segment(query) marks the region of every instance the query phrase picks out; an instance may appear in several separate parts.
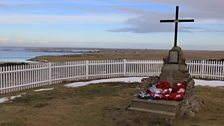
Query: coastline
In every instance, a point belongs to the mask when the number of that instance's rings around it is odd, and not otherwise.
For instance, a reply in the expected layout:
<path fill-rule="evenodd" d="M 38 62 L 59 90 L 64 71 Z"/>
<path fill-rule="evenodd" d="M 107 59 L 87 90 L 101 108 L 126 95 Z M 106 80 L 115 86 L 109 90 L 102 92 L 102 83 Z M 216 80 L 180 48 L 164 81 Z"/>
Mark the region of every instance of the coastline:
<path fill-rule="evenodd" d="M 74 49 L 72 50 L 68 50 L 61 48 L 63 49 L 46 48 L 34 48 L 36 49 L 31 48 L 27 48 L 17 47 L 19 48 L 13 47 L 0 47 L 0 55 L 1 53 L 0 60 L 0 64 L 5 63 L 20 63 L 24 62 L 26 63 L 36 61 L 40 62 L 39 61 L 41 60 L 32 60 L 36 57 L 41 56 L 54 56 L 75 55 L 83 53 L 81 52 L 86 52 L 91 51 L 93 50 L 78 50 Z"/>
<path fill-rule="evenodd" d="M 91 60 L 119 60 L 123 59 L 132 60 L 161 60 L 168 55 L 168 50 L 159 50 L 141 49 L 97 49 L 100 51 L 94 52 L 86 52 L 79 54 L 75 55 L 71 55 L 51 56 L 39 56 L 32 58 L 32 61 L 38 61 L 57 62 L 72 61 Z M 188 50 L 183 52 L 186 58 L 186 60 L 219 60 L 223 61 L 224 59 L 224 51 L 188 51 Z"/>
<path fill-rule="evenodd" d="M 61 62 L 70 61 L 91 60 L 119 60 L 123 59 L 132 60 L 161 60 L 168 55 L 168 50 L 154 49 L 115 49 L 95 48 L 39 48 L 35 47 L 37 48 L 15 48 L 15 50 L 19 50 L 21 53 L 21 49 L 22 50 L 27 53 L 28 52 L 36 52 L 40 55 L 26 58 L 26 63 L 33 62 Z M 186 60 L 193 60 L 191 59 L 198 60 L 224 60 L 224 51 L 212 51 L 192 50 L 183 50 L 184 54 L 185 54 Z M 56 55 L 41 55 L 41 52 L 42 53 L 56 53 Z M 6 48 L 7 51 L 11 50 L 9 49 L 11 48 Z M 64 53 L 69 53 L 67 54 L 63 54 Z M 23 62 L 18 62 L 21 63 Z"/>

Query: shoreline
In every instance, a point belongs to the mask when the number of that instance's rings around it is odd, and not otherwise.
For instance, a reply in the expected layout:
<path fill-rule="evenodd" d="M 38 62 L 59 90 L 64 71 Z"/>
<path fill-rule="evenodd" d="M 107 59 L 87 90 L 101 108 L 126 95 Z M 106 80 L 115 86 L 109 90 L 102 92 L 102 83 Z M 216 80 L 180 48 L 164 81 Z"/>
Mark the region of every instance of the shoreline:
<path fill-rule="evenodd" d="M 37 50 L 47 52 L 54 52 L 58 53 L 58 51 L 63 51 L 63 53 L 70 53 L 72 54 L 52 55 L 45 55 L 35 56 L 31 58 L 26 59 L 25 63 L 30 62 L 28 61 L 35 62 L 61 62 L 70 61 L 91 60 L 118 60 L 122 59 L 133 60 L 161 60 L 167 56 L 168 54 L 168 50 L 164 50 L 160 49 L 159 50 L 153 49 L 109 49 L 89 48 L 89 50 L 88 51 L 86 47 L 85 50 L 78 50 L 78 48 L 68 48 L 70 50 L 67 50 L 67 48 L 44 48 L 45 49 L 36 48 Z M 186 60 L 219 60 L 223 61 L 224 59 L 224 51 L 200 51 L 202 50 L 197 51 L 183 50 L 184 54 L 185 54 Z M 80 52 L 78 53 L 74 53 L 69 52 L 69 51 L 77 49 L 76 52 Z M 3 63 L 9 63 L 7 62 L 0 62 L 0 64 Z M 17 62 L 20 63 L 24 63 L 22 62 Z M 26 49 L 23 51 L 27 51 Z M 13 62 L 8 62 L 11 63 Z"/>
<path fill-rule="evenodd" d="M 100 52 L 84 53 L 76 55 L 72 55 L 54 56 L 38 56 L 32 59 L 35 61 L 40 61 L 44 60 L 50 62 L 55 62 L 72 61 L 91 60 L 118 60 L 122 59 L 133 60 L 161 60 L 167 56 L 168 54 L 168 50 L 121 50 L 117 49 L 113 50 L 107 50 L 103 49 L 98 51 Z M 184 53 L 187 61 L 188 60 L 217 60 L 224 61 L 224 51 L 184 51 Z"/>

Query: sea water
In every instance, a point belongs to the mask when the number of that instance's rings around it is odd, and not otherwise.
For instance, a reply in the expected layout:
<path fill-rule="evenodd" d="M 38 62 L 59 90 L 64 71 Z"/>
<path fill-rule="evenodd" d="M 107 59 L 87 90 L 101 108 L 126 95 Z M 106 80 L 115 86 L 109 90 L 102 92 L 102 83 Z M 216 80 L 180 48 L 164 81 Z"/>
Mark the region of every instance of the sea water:
<path fill-rule="evenodd" d="M 81 54 L 79 53 L 73 53 L 57 52 L 35 52 L 25 51 L 24 49 L 20 48 L 16 48 L 8 49 L 0 48 L 0 62 L 29 62 L 28 60 L 37 56 L 49 56 L 64 55 L 68 55 Z"/>

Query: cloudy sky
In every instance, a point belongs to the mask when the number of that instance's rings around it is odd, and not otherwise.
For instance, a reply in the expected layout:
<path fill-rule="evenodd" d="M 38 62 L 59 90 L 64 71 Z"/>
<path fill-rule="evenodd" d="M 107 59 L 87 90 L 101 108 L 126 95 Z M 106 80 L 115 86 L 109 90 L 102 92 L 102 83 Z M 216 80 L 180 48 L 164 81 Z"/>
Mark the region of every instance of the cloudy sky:
<path fill-rule="evenodd" d="M 74 47 L 92 47 L 119 48 L 168 49 L 173 46 L 173 39 L 174 23 L 160 23 L 160 19 L 174 19 L 175 15 L 175 6 L 180 5 L 180 18 L 186 19 L 191 18 L 195 19 L 195 23 L 181 23 L 180 26 L 178 40 L 178 44 L 185 49 L 200 50 L 224 50 L 224 21 L 223 10 L 224 0 L 0 0 L 0 42 L 1 46 L 39 46 Z"/>

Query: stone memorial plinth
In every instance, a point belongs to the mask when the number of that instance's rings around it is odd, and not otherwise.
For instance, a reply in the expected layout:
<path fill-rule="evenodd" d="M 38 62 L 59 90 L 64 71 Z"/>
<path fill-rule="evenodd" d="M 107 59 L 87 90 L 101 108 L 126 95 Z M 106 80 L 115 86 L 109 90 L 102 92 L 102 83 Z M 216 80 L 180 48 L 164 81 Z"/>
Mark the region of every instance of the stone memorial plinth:
<path fill-rule="evenodd" d="M 169 55 L 165 58 L 164 57 L 164 62 L 160 76 L 160 81 L 165 81 L 163 80 L 170 82 L 171 85 L 182 81 L 185 80 L 187 80 L 190 76 L 189 72 L 188 71 L 187 64 L 185 62 L 185 58 L 182 51 L 180 47 L 176 46 L 169 51 Z"/>
<path fill-rule="evenodd" d="M 198 112 L 203 108 L 204 108 L 204 102 L 200 100 L 200 98 L 196 95 L 195 90 L 194 81 L 190 76 L 189 72 L 186 65 L 184 56 L 182 51 L 181 48 L 176 46 L 172 48 L 169 52 L 168 57 L 164 58 L 164 62 L 161 73 L 159 77 L 153 77 L 143 78 L 142 81 L 142 89 L 144 90 L 156 83 L 163 81 L 168 81 L 171 85 L 172 86 L 177 83 L 185 81 L 187 85 L 186 86 L 186 92 L 184 96 L 183 100 L 179 101 L 167 100 L 147 100 L 139 99 L 137 98 L 131 101 L 129 105 L 129 110 L 139 111 L 143 112 L 147 112 L 153 115 L 153 116 L 165 118 L 169 119 L 173 119 L 185 117 L 195 117 Z"/>

